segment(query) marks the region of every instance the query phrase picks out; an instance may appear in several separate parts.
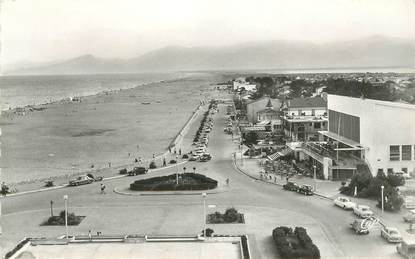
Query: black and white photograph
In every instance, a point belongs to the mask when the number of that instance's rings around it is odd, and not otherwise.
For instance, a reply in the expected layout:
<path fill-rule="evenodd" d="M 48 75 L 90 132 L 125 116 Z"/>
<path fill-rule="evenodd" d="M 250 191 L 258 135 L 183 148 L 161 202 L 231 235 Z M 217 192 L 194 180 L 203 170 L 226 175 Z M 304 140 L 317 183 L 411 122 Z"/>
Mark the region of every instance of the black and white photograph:
<path fill-rule="evenodd" d="M 415 258 L 415 0 L 78 0 L 0 0 L 0 258 L 13 259 L 333 259 L 384 259 Z"/>

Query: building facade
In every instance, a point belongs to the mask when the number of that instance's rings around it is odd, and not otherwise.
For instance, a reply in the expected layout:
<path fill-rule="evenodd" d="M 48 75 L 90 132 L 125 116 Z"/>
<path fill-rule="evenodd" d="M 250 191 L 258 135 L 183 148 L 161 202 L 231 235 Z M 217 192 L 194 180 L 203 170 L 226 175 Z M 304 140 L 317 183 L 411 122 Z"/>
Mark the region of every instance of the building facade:
<path fill-rule="evenodd" d="M 319 140 L 319 131 L 323 131 L 327 129 L 328 124 L 327 109 L 327 103 L 322 97 L 314 97 L 312 98 L 297 98 L 290 100 L 286 100 L 282 106 L 283 114 L 283 125 L 285 134 L 292 142 L 307 141 L 315 141 Z"/>
<path fill-rule="evenodd" d="M 281 101 L 278 99 L 273 99 L 268 97 L 264 97 L 250 102 L 249 101 L 246 105 L 247 114 L 247 118 L 250 123 L 255 124 L 261 121 L 262 120 L 258 120 L 262 117 L 260 116 L 270 116 L 270 113 L 271 113 L 275 114 L 271 116 L 277 116 L 276 114 L 279 114 L 281 106 Z M 268 109 L 268 115 L 266 114 L 264 115 L 264 111 L 266 113 Z M 273 111 L 269 111 L 271 107 Z"/>
<path fill-rule="evenodd" d="M 341 146 L 336 151 L 356 157 L 360 157 L 368 166 L 371 173 L 374 177 L 378 172 L 390 173 L 395 172 L 402 172 L 410 174 L 414 174 L 415 170 L 415 105 L 375 100 L 349 97 L 334 95 L 328 95 L 328 108 L 329 122 L 328 131 L 322 131 L 321 133 L 328 140 Z"/>

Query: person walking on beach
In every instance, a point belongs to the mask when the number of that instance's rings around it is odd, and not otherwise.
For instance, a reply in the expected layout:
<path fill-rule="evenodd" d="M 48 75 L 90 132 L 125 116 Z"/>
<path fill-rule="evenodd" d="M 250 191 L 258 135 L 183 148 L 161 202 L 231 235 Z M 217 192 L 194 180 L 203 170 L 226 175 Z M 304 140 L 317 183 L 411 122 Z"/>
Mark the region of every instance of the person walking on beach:
<path fill-rule="evenodd" d="M 92 242 L 92 235 L 91 230 L 89 230 L 88 237 L 89 237 L 89 241 Z"/>
<path fill-rule="evenodd" d="M 163 167 L 167 166 L 166 165 L 166 160 L 167 159 L 163 158 Z"/>
<path fill-rule="evenodd" d="M 179 155 L 181 155 L 182 154 L 181 147 L 179 150 Z"/>
<path fill-rule="evenodd" d="M 105 194 L 105 190 L 106 186 L 105 185 L 101 183 L 101 194 Z"/>
<path fill-rule="evenodd" d="M 226 181 L 226 185 L 229 186 L 229 178 L 227 178 Z"/>

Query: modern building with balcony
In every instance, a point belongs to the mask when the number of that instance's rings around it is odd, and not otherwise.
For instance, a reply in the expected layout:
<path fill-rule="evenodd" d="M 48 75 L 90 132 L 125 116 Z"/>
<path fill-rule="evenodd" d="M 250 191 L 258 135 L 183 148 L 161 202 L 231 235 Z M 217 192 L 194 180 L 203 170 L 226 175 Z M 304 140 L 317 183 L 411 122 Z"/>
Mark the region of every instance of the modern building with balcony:
<path fill-rule="evenodd" d="M 298 154 L 298 158 L 320 163 L 323 171 L 324 178 L 332 180 L 350 178 L 355 172 L 368 171 L 374 176 L 379 172 L 390 173 L 403 172 L 409 175 L 414 174 L 415 170 L 415 105 L 369 99 L 348 97 L 335 95 L 328 95 L 328 130 L 319 131 L 324 141 L 299 143 L 294 148 Z"/>
<path fill-rule="evenodd" d="M 283 114 L 283 124 L 285 136 L 294 142 L 301 141 L 319 141 L 319 135 L 318 131 L 326 130 L 328 121 L 327 112 L 327 102 L 321 97 L 313 97 L 311 98 L 297 98 L 285 101 L 282 106 Z"/>

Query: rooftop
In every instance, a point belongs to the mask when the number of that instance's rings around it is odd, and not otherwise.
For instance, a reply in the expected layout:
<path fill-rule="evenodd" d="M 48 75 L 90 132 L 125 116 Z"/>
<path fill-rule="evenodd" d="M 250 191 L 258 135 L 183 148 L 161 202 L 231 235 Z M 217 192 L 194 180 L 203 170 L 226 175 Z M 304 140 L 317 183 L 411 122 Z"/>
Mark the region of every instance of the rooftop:
<path fill-rule="evenodd" d="M 310 97 L 306 98 L 296 98 L 285 101 L 287 102 L 286 105 L 287 108 L 311 108 L 316 107 L 314 108 L 321 107 L 327 107 L 327 102 L 321 97 Z"/>

